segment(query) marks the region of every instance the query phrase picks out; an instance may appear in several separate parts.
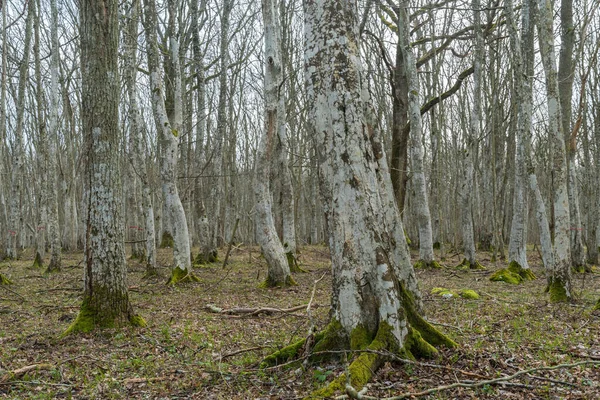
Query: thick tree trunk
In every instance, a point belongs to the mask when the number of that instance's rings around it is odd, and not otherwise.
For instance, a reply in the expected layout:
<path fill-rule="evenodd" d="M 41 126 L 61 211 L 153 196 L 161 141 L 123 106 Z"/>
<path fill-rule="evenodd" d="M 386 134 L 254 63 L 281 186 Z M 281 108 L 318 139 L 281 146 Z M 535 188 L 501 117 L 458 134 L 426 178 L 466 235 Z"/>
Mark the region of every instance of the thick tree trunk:
<path fill-rule="evenodd" d="M 550 143 L 552 147 L 552 168 L 554 192 L 553 199 L 554 221 L 554 262 L 552 274 L 549 278 L 549 289 L 551 301 L 557 302 L 570 300 L 572 296 L 571 289 L 570 219 L 569 212 L 569 199 L 567 187 L 568 176 L 565 144 L 561 119 L 561 112 L 559 98 L 558 76 L 556 66 L 556 58 L 554 49 L 553 16 L 552 4 L 546 0 L 538 0 L 539 14 L 538 32 L 541 56 L 546 76 L 546 83 L 548 107 L 548 126 Z"/>
<path fill-rule="evenodd" d="M 86 159 L 85 191 L 87 204 L 83 303 L 78 317 L 65 333 L 87 332 L 96 328 L 105 328 L 128 324 L 139 325 L 146 324 L 141 317 L 134 315 L 128 296 L 127 273 L 124 248 L 123 221 L 121 214 L 121 201 L 122 183 L 120 178 L 118 109 L 120 88 L 118 65 L 118 1 L 112 0 L 102 3 L 84 1 L 80 3 L 81 66 L 82 86 L 82 117 Z"/>
<path fill-rule="evenodd" d="M 316 0 L 305 3 L 305 61 L 310 128 L 318 151 L 320 178 L 320 191 L 325 214 L 332 260 L 333 288 L 330 324 L 322 334 L 318 335 L 315 350 L 338 348 L 402 351 L 406 354 L 431 355 L 436 351 L 432 344 L 454 344 L 419 317 L 415 297 L 418 293 L 416 281 L 405 279 L 414 275 L 404 240 L 398 240 L 402 235 L 402 225 L 394 198 L 385 155 L 379 136 L 365 116 L 369 101 L 362 89 L 356 2 Z M 358 389 L 365 384 L 382 361 L 383 357 L 363 352 L 349 367 L 351 384 Z M 342 376 L 324 389 L 314 394 L 315 397 L 330 397 L 345 386 L 346 378 Z M 408 31 L 408 16 L 403 8 L 401 15 L 401 35 Z M 278 361 L 275 353 L 267 362 Z"/>
<path fill-rule="evenodd" d="M 254 181 L 254 191 L 256 203 L 256 210 L 255 219 L 257 239 L 268 266 L 268 273 L 264 286 L 268 287 L 279 286 L 287 286 L 294 283 L 290 274 L 290 270 L 283 247 L 276 232 L 272 211 L 271 193 L 269 188 L 270 168 L 278 127 L 278 112 L 284 112 L 280 99 L 281 75 L 281 67 L 280 31 L 277 4 L 272 0 L 262 0 L 262 12 L 265 30 L 264 40 L 265 46 L 265 80 L 264 84 L 265 96 L 265 129 L 257 151 Z"/>

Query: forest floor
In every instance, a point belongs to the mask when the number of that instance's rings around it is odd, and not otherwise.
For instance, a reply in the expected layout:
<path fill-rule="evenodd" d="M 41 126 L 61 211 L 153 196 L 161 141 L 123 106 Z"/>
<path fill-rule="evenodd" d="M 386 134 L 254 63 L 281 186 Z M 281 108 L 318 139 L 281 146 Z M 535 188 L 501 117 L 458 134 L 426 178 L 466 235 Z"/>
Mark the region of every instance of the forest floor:
<path fill-rule="evenodd" d="M 263 357 L 305 336 L 311 323 L 304 308 L 295 311 L 241 315 L 217 314 L 206 309 L 208 304 L 227 309 L 236 307 L 288 309 L 309 303 L 314 286 L 316 290 L 311 309 L 317 326 L 323 328 L 327 321 L 331 283 L 329 255 L 325 247 L 303 246 L 300 261 L 307 272 L 294 275 L 298 286 L 285 289 L 262 289 L 258 286 L 265 277 L 266 266 L 256 247 L 234 248 L 229 265 L 224 268 L 220 262 L 194 270 L 201 282 L 172 287 L 164 285 L 168 271 L 169 250 L 161 250 L 159 258 L 165 278 L 158 281 L 143 281 L 144 266 L 129 260 L 130 297 L 134 307 L 149 323 L 145 328 L 105 331 L 61 338 L 61 334 L 76 317 L 81 302 L 82 253 L 64 254 L 62 272 L 47 276 L 40 270 L 32 268 L 32 253 L 25 251 L 20 261 L 0 263 L 0 271 L 15 283 L 10 286 L 0 286 L 0 398 L 25 399 L 300 399 L 344 371 L 344 363 L 333 361 L 304 367 L 298 364 L 262 370 L 257 367 Z M 485 271 L 459 270 L 451 266 L 459 263 L 458 255 L 443 261 L 444 269 L 417 271 L 427 318 L 459 344 L 457 349 L 441 349 L 439 357 L 414 364 L 391 362 L 384 364 L 368 386 L 367 395 L 381 397 L 395 396 L 459 382 L 470 384 L 511 375 L 528 369 L 589 361 L 597 364 L 525 373 L 504 383 L 492 382 L 474 387 L 458 387 L 420 398 L 443 399 L 600 399 L 600 313 L 592 310 L 600 295 L 600 274 L 574 274 L 575 303 L 559 305 L 550 304 L 544 291 L 545 281 L 539 258 L 532 252 L 532 268 L 538 279 L 517 285 L 489 281 L 489 274 L 506 266 L 503 262 L 491 263 L 489 254 L 481 253 L 481 262 L 489 268 Z M 433 287 L 476 290 L 482 297 L 474 300 L 430 294 Z M 21 368 L 35 366 L 25 374 Z"/>

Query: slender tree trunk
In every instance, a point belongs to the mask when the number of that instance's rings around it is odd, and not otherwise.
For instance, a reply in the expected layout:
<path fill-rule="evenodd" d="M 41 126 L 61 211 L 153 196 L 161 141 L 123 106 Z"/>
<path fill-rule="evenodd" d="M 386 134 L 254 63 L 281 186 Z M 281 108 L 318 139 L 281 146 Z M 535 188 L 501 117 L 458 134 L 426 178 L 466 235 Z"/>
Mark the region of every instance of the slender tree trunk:
<path fill-rule="evenodd" d="M 526 173 L 527 144 L 529 140 L 531 126 L 532 108 L 531 86 L 524 58 L 530 57 L 534 54 L 523 54 L 522 49 L 521 38 L 519 38 L 514 16 L 512 0 L 506 0 L 506 18 L 509 29 L 513 64 L 514 88 L 514 94 L 517 105 L 517 119 L 515 165 L 513 207 L 513 214 L 509 247 L 509 263 L 512 271 L 519 274 L 523 279 L 530 279 L 534 276 L 529 270 L 526 251 L 527 218 L 528 214 L 527 209 L 528 203 Z M 529 3 L 525 2 L 522 10 L 523 16 L 522 21 L 523 37 L 525 41 L 529 40 L 527 36 L 532 34 Z M 525 44 L 527 50 L 529 51 L 529 46 Z"/>
<path fill-rule="evenodd" d="M 20 63 L 16 110 L 17 118 L 14 136 L 15 137 L 11 175 L 9 227 L 7 234 L 7 244 L 6 257 L 9 259 L 16 259 L 18 255 L 17 252 L 17 239 L 21 237 L 21 233 L 23 225 L 23 214 L 21 202 L 24 170 L 24 147 L 23 140 L 24 132 L 25 98 L 26 88 L 29 76 L 29 65 L 31 41 L 33 31 L 32 26 L 35 8 L 34 2 L 29 2 L 27 8 L 27 13 L 25 30 L 24 49 L 23 57 Z"/>
<path fill-rule="evenodd" d="M 173 252 L 174 261 L 171 276 L 167 283 L 175 284 L 181 281 L 194 281 L 198 279 L 193 275 L 190 254 L 190 245 L 186 219 L 184 211 L 177 189 L 176 183 L 177 141 L 181 124 L 180 115 L 174 114 L 174 125 L 172 126 L 168 117 L 163 97 L 163 89 L 159 69 L 159 53 L 156 35 L 157 23 L 156 7 L 154 0 L 144 0 L 144 28 L 146 35 L 146 41 L 154 117 L 159 138 L 160 156 L 160 174 L 163 200 L 165 204 L 164 208 L 168 214 L 162 218 L 170 221 L 174 243 Z M 178 61 L 175 68 L 180 79 L 174 81 L 175 90 L 174 97 L 181 99 L 181 90 L 180 71 Z M 178 59 L 179 52 L 177 40 L 172 40 L 171 44 L 172 58 Z"/>
<path fill-rule="evenodd" d="M 143 230 L 145 243 L 144 252 L 147 277 L 157 275 L 156 256 L 156 237 L 154 223 L 154 210 L 152 202 L 152 192 L 147 171 L 146 158 L 146 151 L 143 141 L 143 131 L 144 123 L 137 99 L 136 81 L 137 73 L 137 41 L 139 30 L 140 0 L 130 0 L 127 23 L 124 34 L 125 68 L 125 81 L 129 103 L 130 135 L 129 157 L 134 173 L 139 179 L 141 183 L 141 204 L 143 223 Z"/>
<path fill-rule="evenodd" d="M 118 109 L 120 89 L 118 62 L 118 1 L 108 0 L 102 3 L 86 1 L 80 2 L 81 72 L 82 80 L 82 117 L 86 159 L 85 189 L 87 205 L 83 302 L 78 317 L 65 333 L 87 332 L 97 328 L 110 328 L 122 325 L 146 325 L 142 318 L 134 314 L 128 295 L 127 274 L 124 249 L 123 220 L 121 215 L 121 203 L 122 183 L 120 178 Z"/>
<path fill-rule="evenodd" d="M 265 129 L 257 151 L 254 182 L 254 191 L 256 202 L 256 210 L 255 219 L 257 239 L 268 266 L 268 272 L 266 280 L 263 285 L 267 287 L 280 286 L 287 286 L 294 283 L 290 274 L 290 268 L 287 261 L 284 248 L 278 238 L 272 213 L 272 196 L 269 188 L 270 168 L 275 142 L 278 132 L 278 113 L 284 112 L 280 99 L 282 95 L 279 91 L 281 84 L 281 58 L 279 21 L 277 5 L 274 0 L 262 0 L 262 12 L 265 30 L 264 40 L 265 46 L 265 83 Z"/>
<path fill-rule="evenodd" d="M 464 158 L 464 164 L 465 172 L 462 187 L 461 227 L 462 231 L 463 243 L 464 259 L 461 265 L 470 268 L 482 268 L 476 258 L 475 242 L 474 238 L 472 208 L 473 197 L 475 193 L 474 182 L 474 160 L 480 131 L 481 109 L 481 88 L 483 56 L 483 37 L 481 29 L 481 20 L 480 13 L 481 5 L 479 0 L 473 0 L 472 5 L 474 16 L 474 29 L 475 37 L 474 54 L 473 103 L 471 113 L 471 119 L 466 141 L 466 146 Z"/>
<path fill-rule="evenodd" d="M 570 221 L 569 210 L 569 202 L 567 186 L 568 176 L 563 128 L 561 122 L 561 111 L 559 97 L 558 76 L 556 66 L 556 58 L 554 48 L 553 21 L 552 19 L 553 13 L 551 1 L 546 0 L 538 0 L 539 14 L 538 32 L 541 56 L 546 77 L 546 83 L 548 107 L 548 123 L 549 137 L 552 150 L 553 197 L 554 223 L 554 264 L 548 287 L 551 301 L 555 302 L 568 301 L 572 298 L 571 287 Z"/>

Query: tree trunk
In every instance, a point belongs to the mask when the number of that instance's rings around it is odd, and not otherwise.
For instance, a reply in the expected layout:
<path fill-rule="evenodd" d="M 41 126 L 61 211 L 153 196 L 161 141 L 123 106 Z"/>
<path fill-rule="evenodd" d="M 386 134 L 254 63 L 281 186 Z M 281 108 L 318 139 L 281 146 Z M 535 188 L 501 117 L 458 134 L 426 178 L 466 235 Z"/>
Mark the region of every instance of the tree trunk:
<path fill-rule="evenodd" d="M 356 2 L 338 1 L 308 1 L 304 3 L 305 19 L 305 63 L 310 127 L 318 153 L 320 176 L 320 191 L 325 214 L 332 260 L 333 290 L 330 323 L 323 333 L 316 336 L 316 351 L 337 348 L 401 352 L 408 355 L 431 355 L 437 351 L 432 345 L 455 344 L 434 329 L 419 316 L 416 281 L 406 279 L 414 275 L 405 242 L 402 238 L 402 225 L 396 205 L 384 151 L 379 135 L 365 115 L 369 106 L 362 84 Z M 382 356 L 363 352 L 350 365 L 350 383 L 358 389 L 365 385 L 382 361 Z M 346 378 L 342 376 L 312 396 L 320 398 L 329 397 L 346 385 Z M 404 43 L 408 43 L 408 16 L 402 8 L 400 23 Z M 264 361 L 269 362 L 277 361 L 277 353 Z"/>
<path fill-rule="evenodd" d="M 559 90 L 554 47 L 553 22 L 552 18 L 553 12 L 551 3 L 546 0 L 538 0 L 539 14 L 538 32 L 541 56 L 546 78 L 546 82 L 548 109 L 548 123 L 549 137 L 552 153 L 553 199 L 554 221 L 554 264 L 548 287 L 551 301 L 556 302 L 567 301 L 571 299 L 571 271 L 569 202 L 567 186 L 568 176 L 563 128 L 561 122 L 561 111 L 559 99 Z"/>
<path fill-rule="evenodd" d="M 265 31 L 264 39 L 265 47 L 265 80 L 264 84 L 265 96 L 265 129 L 257 151 L 254 184 L 254 190 L 256 202 L 256 210 L 255 219 L 257 239 L 268 266 L 267 280 L 262 284 L 267 287 L 280 286 L 287 286 L 294 283 L 290 274 L 290 268 L 287 261 L 284 248 L 281 243 L 277 234 L 272 213 L 271 193 L 269 188 L 270 166 L 275 142 L 278 132 L 278 112 L 284 112 L 280 99 L 282 95 L 279 91 L 281 84 L 281 67 L 280 31 L 277 4 L 272 0 L 262 0 L 262 9 Z"/>
<path fill-rule="evenodd" d="M 143 229 L 145 245 L 143 251 L 147 277 L 157 275 L 156 256 L 156 239 L 154 223 L 154 211 L 150 184 L 146 164 L 146 150 L 143 144 L 143 131 L 144 123 L 137 99 L 136 81 L 137 73 L 137 44 L 140 9 L 140 0 L 132 0 L 129 6 L 128 17 L 124 35 L 125 66 L 125 81 L 129 103 L 130 135 L 129 157 L 134 173 L 139 179 L 141 183 L 141 205 L 143 221 Z"/>
<path fill-rule="evenodd" d="M 176 186 L 177 141 L 181 124 L 181 118 L 179 114 L 174 114 L 174 125 L 172 126 L 167 114 L 163 96 L 163 88 L 161 82 L 159 68 L 159 53 L 156 35 L 157 23 L 156 7 L 154 0 L 144 0 L 144 25 L 150 74 L 150 81 L 154 118 L 159 137 L 160 157 L 160 174 L 163 199 L 167 215 L 163 216 L 163 220 L 168 220 L 172 230 L 173 244 L 173 263 L 171 276 L 167 283 L 175 284 L 181 281 L 198 281 L 192 273 L 189 238 L 185 214 Z M 174 98 L 181 100 L 181 87 L 179 63 L 174 68 L 180 79 L 173 82 L 175 89 Z M 171 50 L 173 59 L 178 60 L 179 51 L 177 40 L 171 40 Z"/>
<path fill-rule="evenodd" d="M 120 140 L 118 110 L 120 87 L 118 64 L 118 1 L 108 0 L 103 3 L 82 1 L 80 5 L 81 66 L 82 86 L 82 124 L 86 155 L 85 191 L 87 205 L 83 302 L 78 317 L 65 333 L 87 332 L 97 328 L 109 328 L 130 324 L 138 326 L 146 324 L 142 318 L 134 314 L 128 297 L 127 274 L 124 249 L 123 222 L 121 214 L 121 197 L 122 187 L 118 147 Z"/>
<path fill-rule="evenodd" d="M 29 76 L 29 64 L 31 41 L 33 31 L 32 26 L 35 8 L 35 4 L 29 3 L 27 9 L 23 57 L 20 63 L 16 110 L 17 118 L 14 136 L 15 137 L 13 159 L 11 172 L 10 203 L 9 226 L 7 234 L 7 243 L 6 258 L 11 259 L 17 259 L 17 240 L 21 235 L 23 224 L 23 215 L 21 201 L 24 170 L 24 147 L 23 140 L 25 104 L 25 96 L 26 88 Z"/>
<path fill-rule="evenodd" d="M 475 192 L 474 185 L 474 159 L 477 147 L 477 143 L 480 132 L 481 108 L 481 88 L 483 56 L 483 35 L 481 29 L 480 4 L 480 0 L 472 0 L 472 6 L 474 17 L 474 30 L 475 38 L 474 53 L 473 104 L 471 112 L 471 119 L 466 140 L 466 146 L 464 158 L 464 166 L 465 170 L 464 179 L 462 186 L 462 202 L 461 213 L 464 259 L 460 266 L 475 269 L 483 268 L 476 259 L 476 254 L 473 227 L 472 205 Z"/>

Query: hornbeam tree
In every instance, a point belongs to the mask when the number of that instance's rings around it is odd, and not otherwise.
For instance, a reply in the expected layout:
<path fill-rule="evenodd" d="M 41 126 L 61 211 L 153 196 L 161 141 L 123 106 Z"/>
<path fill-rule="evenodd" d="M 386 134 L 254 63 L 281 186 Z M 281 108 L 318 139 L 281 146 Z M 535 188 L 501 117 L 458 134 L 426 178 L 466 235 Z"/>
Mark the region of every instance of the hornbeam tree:
<path fill-rule="evenodd" d="M 331 320 L 323 331 L 267 357 L 262 365 L 279 362 L 300 351 L 309 352 L 314 341 L 314 351 L 341 349 L 388 351 L 409 356 L 430 356 L 436 352 L 435 345 L 455 346 L 453 342 L 430 325 L 420 315 L 420 294 L 411 264 L 397 206 L 395 202 L 385 154 L 379 134 L 372 123 L 368 97 L 363 89 L 356 2 L 347 0 L 306 0 L 304 4 L 305 28 L 305 71 L 310 127 L 318 153 L 320 190 L 325 216 L 332 262 L 332 289 Z M 360 354 L 349 366 L 350 382 L 356 388 L 363 387 L 384 359 L 382 355 L 366 352 Z M 327 387 L 312 394 L 316 398 L 330 397 L 346 385 L 346 376 L 340 376 Z M 408 15 L 403 7 L 400 14 L 401 33 L 408 33 Z"/>
<path fill-rule="evenodd" d="M 120 139 L 118 109 L 120 93 L 120 83 L 118 65 L 118 0 L 99 2 L 83 0 L 79 4 L 80 16 L 82 102 L 82 129 L 86 146 L 85 189 L 86 216 L 84 286 L 83 302 L 77 318 L 65 333 L 88 332 L 96 328 L 109 328 L 127 325 L 143 326 L 146 322 L 139 316 L 134 314 L 128 295 L 127 274 L 124 245 L 123 219 L 121 213 L 122 187 L 119 154 Z"/>
<path fill-rule="evenodd" d="M 539 17 L 538 28 L 539 46 L 546 79 L 546 86 L 548 109 L 548 134 L 550 143 L 552 147 L 552 155 L 551 166 L 553 174 L 554 193 L 553 198 L 554 222 L 554 262 L 549 279 L 548 289 L 551 301 L 556 302 L 567 301 L 571 299 L 571 268 L 569 199 L 567 187 L 568 174 L 567 169 L 566 150 L 561 119 L 561 111 L 559 99 L 559 86 L 554 45 L 553 22 L 553 15 L 552 2 L 545 0 L 538 0 Z"/>
<path fill-rule="evenodd" d="M 192 273 L 188 227 L 183 206 L 180 199 L 175 181 L 176 166 L 178 150 L 177 141 L 181 124 L 180 113 L 174 117 L 174 126 L 168 118 L 163 95 L 164 91 L 159 70 L 159 51 L 157 39 L 157 16 L 155 0 L 144 0 L 144 28 L 146 36 L 146 41 L 154 117 L 159 137 L 160 155 L 160 171 L 163 199 L 173 237 L 173 255 L 174 261 L 171 276 L 167 283 L 172 284 L 182 281 L 195 281 L 199 280 Z M 178 61 L 175 67 L 179 78 L 173 82 L 176 88 L 176 101 L 181 101 L 181 77 Z M 173 60 L 178 60 L 179 46 L 177 39 L 172 36 L 170 49 Z M 180 111 L 180 104 L 175 108 Z"/>

